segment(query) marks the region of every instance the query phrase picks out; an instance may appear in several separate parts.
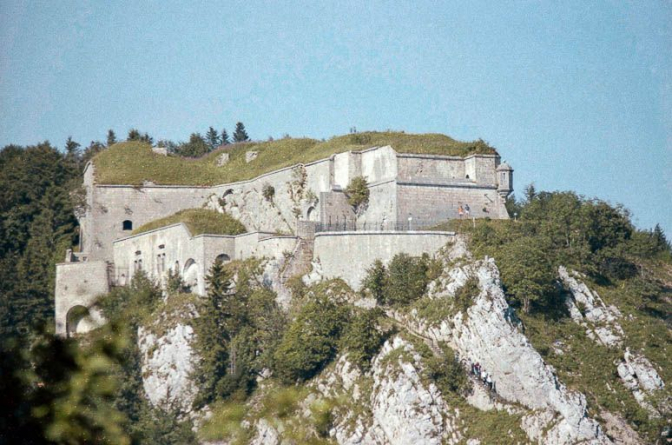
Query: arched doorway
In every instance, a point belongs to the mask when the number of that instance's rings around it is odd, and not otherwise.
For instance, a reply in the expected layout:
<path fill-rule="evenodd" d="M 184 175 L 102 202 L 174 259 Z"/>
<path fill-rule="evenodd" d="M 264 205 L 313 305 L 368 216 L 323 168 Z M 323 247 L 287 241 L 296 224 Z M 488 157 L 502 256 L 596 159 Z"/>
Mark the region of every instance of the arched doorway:
<path fill-rule="evenodd" d="M 220 261 L 223 263 L 229 262 L 230 260 L 230 259 L 229 255 L 223 253 L 217 256 L 215 261 Z"/>
<path fill-rule="evenodd" d="M 318 218 L 317 217 L 317 212 L 315 208 L 315 207 L 312 206 L 308 208 L 306 215 L 306 219 L 309 221 L 317 222 Z"/>
<path fill-rule="evenodd" d="M 193 292 L 193 289 L 197 288 L 198 284 L 198 268 L 197 264 L 193 259 L 189 259 L 185 264 L 182 276 L 183 276 L 183 280 L 186 286 L 188 286 Z"/>
<path fill-rule="evenodd" d="M 78 305 L 73 307 L 67 312 L 66 319 L 66 332 L 68 337 L 71 337 L 75 335 L 88 332 L 96 327 L 95 323 L 92 319 L 89 309 L 86 306 Z"/>

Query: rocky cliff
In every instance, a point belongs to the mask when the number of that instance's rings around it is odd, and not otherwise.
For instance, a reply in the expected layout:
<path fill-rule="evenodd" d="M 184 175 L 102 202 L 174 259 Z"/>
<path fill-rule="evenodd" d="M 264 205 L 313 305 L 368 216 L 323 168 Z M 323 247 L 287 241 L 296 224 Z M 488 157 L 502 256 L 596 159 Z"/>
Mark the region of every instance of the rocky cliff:
<path fill-rule="evenodd" d="M 385 308 L 381 330 L 385 331 L 385 341 L 365 367 L 353 363 L 347 352 L 343 352 L 317 375 L 297 386 L 281 386 L 267 370 L 257 376 L 257 390 L 247 400 L 201 408 L 192 413 L 209 434 L 201 434 L 204 442 L 225 444 L 242 443 L 266 444 L 315 443 L 361 444 L 469 444 L 512 443 L 567 444 L 633 444 L 648 443 L 631 420 L 627 422 L 625 408 L 601 402 L 602 398 L 584 393 L 587 387 L 570 381 L 551 364 L 574 353 L 567 344 L 556 340 L 552 350 L 539 350 L 526 334 L 526 326 L 507 302 L 495 261 L 490 258 L 474 259 L 461 241 L 437 254 L 442 269 L 419 301 L 405 308 Z M 639 351 L 631 350 L 620 321 L 624 316 L 615 305 L 608 305 L 576 272 L 560 267 L 557 283 L 565 289 L 568 329 L 577 326 L 589 342 L 617 357 L 592 385 L 605 385 L 621 398 L 625 392 L 652 418 L 662 419 L 670 417 L 670 393 L 660 374 L 661 366 Z M 189 346 L 193 331 L 183 317 L 182 322 L 164 331 L 161 336 L 147 332 L 140 333 L 145 389 L 151 402 L 157 406 L 180 406 L 189 412 L 196 388 L 188 376 L 198 358 Z M 373 309 L 375 302 L 351 291 L 331 296 L 343 304 Z M 270 287 L 279 279 L 278 268 L 266 267 L 258 282 Z M 321 282 L 318 269 L 303 279 L 313 284 Z M 473 285 L 468 300 L 459 292 Z"/>

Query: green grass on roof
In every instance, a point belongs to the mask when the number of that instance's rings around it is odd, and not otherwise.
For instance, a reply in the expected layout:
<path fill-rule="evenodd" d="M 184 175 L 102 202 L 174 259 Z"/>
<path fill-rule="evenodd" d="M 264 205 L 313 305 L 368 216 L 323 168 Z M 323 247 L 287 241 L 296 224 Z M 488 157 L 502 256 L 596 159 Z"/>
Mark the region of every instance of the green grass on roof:
<path fill-rule="evenodd" d="M 223 214 L 213 210 L 203 209 L 186 209 L 178 212 L 174 214 L 148 223 L 134 230 L 132 233 L 134 235 L 146 232 L 173 224 L 181 222 L 185 223 L 193 236 L 204 234 L 235 235 L 241 234 L 246 232 L 245 226 L 239 221 L 227 214 Z"/>
<path fill-rule="evenodd" d="M 433 154 L 459 156 L 474 154 L 495 154 L 495 150 L 482 141 L 462 142 L 440 134 L 425 134 L 419 135 L 396 132 L 367 132 L 335 137 L 325 142 L 305 138 L 299 139 L 287 138 L 274 141 L 235 144 L 197 159 L 187 159 L 175 156 L 164 156 L 153 152 L 148 144 L 136 142 L 124 142 L 115 145 L 97 155 L 93 161 L 96 168 L 96 182 L 100 184 L 117 184 L 140 185 L 145 181 L 166 185 L 214 185 L 251 179 L 264 173 L 301 163 L 306 163 L 329 157 L 333 154 L 353 150 L 361 150 L 372 147 L 390 145 L 397 151 L 403 153 Z M 230 161 L 222 167 L 217 166 L 217 159 L 222 152 L 230 153 Z M 245 162 L 246 151 L 258 151 L 258 157 L 250 163 Z"/>

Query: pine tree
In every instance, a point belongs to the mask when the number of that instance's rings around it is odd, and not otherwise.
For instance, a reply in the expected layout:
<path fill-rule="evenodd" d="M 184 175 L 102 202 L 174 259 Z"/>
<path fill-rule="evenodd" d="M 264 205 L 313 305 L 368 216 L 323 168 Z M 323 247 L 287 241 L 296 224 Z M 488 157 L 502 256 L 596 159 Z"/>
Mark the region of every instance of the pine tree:
<path fill-rule="evenodd" d="M 226 129 L 223 129 L 221 134 L 220 141 L 222 145 L 229 145 L 230 143 L 230 139 Z"/>
<path fill-rule="evenodd" d="M 210 146 L 212 150 L 213 150 L 219 146 L 220 142 L 220 138 L 218 133 L 213 127 L 209 127 L 209 129 L 207 133 L 206 134 L 206 140 Z"/>
<path fill-rule="evenodd" d="M 117 143 L 116 135 L 114 131 L 111 129 L 109 129 L 107 135 L 107 147 L 109 147 Z"/>
<path fill-rule="evenodd" d="M 72 137 L 68 137 L 66 141 L 65 148 L 65 160 L 69 167 L 77 169 L 79 167 L 79 163 L 81 159 L 82 152 L 81 145 L 72 139 Z"/>
<path fill-rule="evenodd" d="M 141 139 L 141 135 L 139 131 L 137 129 L 133 128 L 129 130 L 128 134 L 127 141 L 138 141 Z"/>
<path fill-rule="evenodd" d="M 234 143 L 241 142 L 245 142 L 250 140 L 250 139 L 247 133 L 244 124 L 241 122 L 237 122 L 235 130 L 233 136 L 233 141 Z"/>

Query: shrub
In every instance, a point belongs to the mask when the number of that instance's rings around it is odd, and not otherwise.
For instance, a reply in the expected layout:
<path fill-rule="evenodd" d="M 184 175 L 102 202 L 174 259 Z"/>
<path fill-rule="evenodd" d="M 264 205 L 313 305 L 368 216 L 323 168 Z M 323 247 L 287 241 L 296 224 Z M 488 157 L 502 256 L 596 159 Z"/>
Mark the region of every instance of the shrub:
<path fill-rule="evenodd" d="M 377 259 L 369 269 L 367 269 L 367 273 L 362 285 L 363 286 L 362 291 L 368 291 L 373 298 L 374 298 L 380 303 L 384 303 L 384 296 L 388 283 L 388 272 L 381 260 Z"/>
<path fill-rule="evenodd" d="M 523 237 L 512 242 L 504 249 L 500 256 L 501 260 L 498 264 L 501 274 L 503 284 L 508 295 L 512 297 L 513 301 L 521 304 L 524 312 L 529 313 L 532 304 L 543 305 L 552 304 L 557 295 L 555 284 L 556 273 L 546 254 L 539 246 L 536 239 L 529 237 Z"/>
<path fill-rule="evenodd" d="M 262 195 L 266 201 L 272 201 L 273 198 L 275 194 L 275 188 L 269 184 L 267 183 L 263 185 L 262 191 Z"/>
<path fill-rule="evenodd" d="M 449 347 L 443 346 L 441 356 L 432 355 L 425 360 L 426 370 L 428 375 L 447 396 L 446 393 L 459 394 L 465 391 L 468 385 L 468 381 L 466 373 L 453 351 Z"/>
<path fill-rule="evenodd" d="M 348 319 L 348 310 L 344 307 L 336 304 L 325 297 L 319 296 L 313 301 L 309 302 L 301 308 L 296 318 L 290 325 L 274 354 L 274 366 L 275 372 L 282 382 L 289 384 L 308 379 L 314 375 L 335 356 L 340 335 Z"/>
<path fill-rule="evenodd" d="M 462 287 L 457 290 L 454 297 L 456 308 L 465 314 L 468 308 L 472 305 L 474 297 L 478 295 L 480 291 L 478 279 L 475 277 L 470 277 Z"/>
<path fill-rule="evenodd" d="M 370 193 L 366 179 L 361 176 L 359 176 L 352 179 L 345 190 L 348 199 L 348 203 L 354 208 L 356 212 L 358 211 L 368 204 Z"/>
<path fill-rule="evenodd" d="M 420 298 L 424 293 L 429 282 L 427 275 L 428 268 L 426 263 L 421 258 L 413 257 L 403 253 L 394 256 L 388 267 L 388 272 L 389 276 L 384 297 L 385 304 L 396 305 L 406 305 Z"/>
<path fill-rule="evenodd" d="M 369 369 L 371 360 L 379 350 L 385 338 L 378 327 L 378 320 L 382 312 L 378 309 L 361 311 L 354 316 L 348 325 L 342 339 L 342 346 L 348 353 L 348 358 L 361 369 L 365 371 Z"/>

